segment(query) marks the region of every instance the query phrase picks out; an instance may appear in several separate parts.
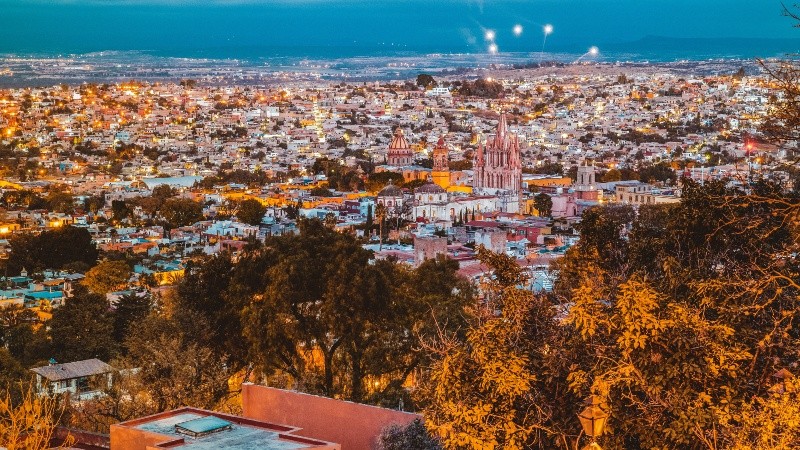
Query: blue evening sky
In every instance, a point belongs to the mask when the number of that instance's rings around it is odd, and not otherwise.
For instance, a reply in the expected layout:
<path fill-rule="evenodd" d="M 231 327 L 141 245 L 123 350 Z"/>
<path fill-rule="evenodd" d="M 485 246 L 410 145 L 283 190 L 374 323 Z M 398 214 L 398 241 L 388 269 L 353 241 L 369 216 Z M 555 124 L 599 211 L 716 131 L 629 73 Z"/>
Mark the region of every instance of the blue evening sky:
<path fill-rule="evenodd" d="M 793 20 L 782 16 L 781 1 L 772 0 L 204 0 L 0 0 L 0 53 L 80 53 L 107 50 L 144 50 L 166 55 L 195 56 L 200 49 L 210 55 L 233 57 L 295 55 L 312 48 L 346 48 L 366 54 L 404 50 L 419 52 L 485 52 L 484 29 L 495 29 L 499 51 L 540 51 L 542 43 L 542 24 L 551 23 L 555 27 L 547 42 L 549 51 L 584 49 L 588 46 L 632 42 L 648 36 L 662 36 L 684 38 L 752 38 L 791 39 L 800 38 L 800 29 L 793 28 Z M 525 27 L 518 38 L 511 32 L 516 23 Z"/>

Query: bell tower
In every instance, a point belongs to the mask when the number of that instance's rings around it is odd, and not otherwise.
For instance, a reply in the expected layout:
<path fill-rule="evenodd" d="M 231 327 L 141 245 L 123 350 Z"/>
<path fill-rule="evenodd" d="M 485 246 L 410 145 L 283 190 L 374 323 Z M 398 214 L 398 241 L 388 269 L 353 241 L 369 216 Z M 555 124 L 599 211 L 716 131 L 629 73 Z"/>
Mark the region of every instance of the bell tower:
<path fill-rule="evenodd" d="M 432 181 L 443 189 L 447 189 L 450 185 L 449 156 L 447 148 L 443 137 L 440 137 L 433 151 L 432 160 L 433 158 Z"/>

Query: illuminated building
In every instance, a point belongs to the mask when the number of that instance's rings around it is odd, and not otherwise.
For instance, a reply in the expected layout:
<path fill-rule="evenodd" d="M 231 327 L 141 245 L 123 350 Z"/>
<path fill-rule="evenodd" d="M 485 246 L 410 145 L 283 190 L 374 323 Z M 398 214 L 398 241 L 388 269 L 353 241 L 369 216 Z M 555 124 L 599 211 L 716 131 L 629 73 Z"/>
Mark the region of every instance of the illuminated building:
<path fill-rule="evenodd" d="M 495 135 L 491 136 L 486 142 L 479 145 L 474 166 L 473 188 L 475 193 L 486 195 L 496 195 L 501 199 L 502 211 L 518 213 L 521 193 L 521 180 L 522 172 L 519 139 L 517 135 L 509 131 L 505 115 L 502 114 L 498 123 Z"/>

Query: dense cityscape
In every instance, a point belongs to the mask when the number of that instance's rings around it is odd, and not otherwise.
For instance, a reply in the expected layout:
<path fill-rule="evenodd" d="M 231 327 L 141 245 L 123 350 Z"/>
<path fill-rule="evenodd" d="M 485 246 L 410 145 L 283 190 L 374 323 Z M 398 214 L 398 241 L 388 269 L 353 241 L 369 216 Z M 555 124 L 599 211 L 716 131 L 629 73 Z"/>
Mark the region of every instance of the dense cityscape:
<path fill-rule="evenodd" d="M 3 56 L 0 65 L 0 448 L 150 450 L 155 448 L 389 450 L 524 449 L 787 449 L 800 447 L 799 329 L 800 135 L 800 70 L 793 59 L 705 59 L 661 62 L 605 60 L 597 46 L 580 55 L 545 56 L 552 24 L 542 29 L 541 53 L 503 55 L 494 30 L 484 30 L 486 54 L 392 56 L 255 64 L 229 59 L 160 59 L 120 52 L 64 56 Z M 520 36 L 529 29 L 517 23 L 511 33 Z"/>

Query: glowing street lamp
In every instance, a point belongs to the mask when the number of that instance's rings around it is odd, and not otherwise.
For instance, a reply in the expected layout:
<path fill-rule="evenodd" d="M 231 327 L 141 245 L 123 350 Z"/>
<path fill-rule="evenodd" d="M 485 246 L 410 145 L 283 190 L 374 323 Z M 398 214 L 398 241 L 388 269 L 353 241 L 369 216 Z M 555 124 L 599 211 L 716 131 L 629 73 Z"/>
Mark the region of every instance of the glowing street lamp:
<path fill-rule="evenodd" d="M 484 34 L 485 40 L 490 41 L 494 41 L 496 34 L 494 30 L 486 30 Z"/>
<path fill-rule="evenodd" d="M 607 411 L 608 406 L 599 395 L 591 395 L 586 401 L 586 406 L 578 415 L 581 424 L 586 435 L 590 437 L 592 441 L 584 450 L 597 450 L 601 448 L 596 442 L 596 438 L 603 434 L 605 426 L 610 415 Z"/>
<path fill-rule="evenodd" d="M 513 32 L 515 36 L 519 37 L 522 33 L 523 32 L 523 28 L 521 24 L 516 24 L 513 28 Z"/>
<path fill-rule="evenodd" d="M 554 30 L 553 25 L 549 24 L 545 24 L 543 28 L 543 38 L 542 49 L 540 53 L 539 62 L 540 66 L 544 55 L 545 46 L 546 44 L 547 38 L 553 31 Z"/>

